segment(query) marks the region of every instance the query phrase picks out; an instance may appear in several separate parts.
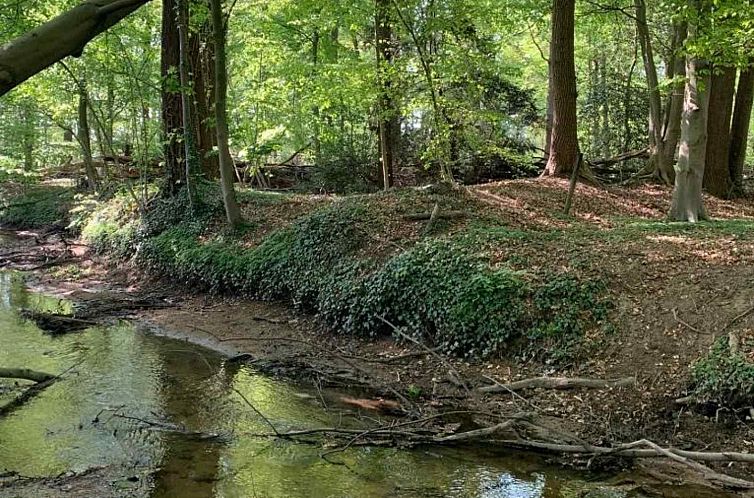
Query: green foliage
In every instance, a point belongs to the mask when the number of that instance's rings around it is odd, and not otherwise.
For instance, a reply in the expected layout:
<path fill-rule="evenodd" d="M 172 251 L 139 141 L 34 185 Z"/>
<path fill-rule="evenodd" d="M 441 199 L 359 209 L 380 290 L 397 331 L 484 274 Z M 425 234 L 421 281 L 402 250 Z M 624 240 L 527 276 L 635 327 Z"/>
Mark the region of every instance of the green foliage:
<path fill-rule="evenodd" d="M 0 224 L 18 228 L 36 228 L 65 223 L 69 206 L 72 201 L 73 196 L 71 189 L 63 187 L 32 187 L 20 195 L 9 199 L 0 206 Z"/>
<path fill-rule="evenodd" d="M 333 202 L 268 235 L 257 247 L 246 247 L 233 234 L 211 235 L 207 230 L 212 224 L 180 221 L 181 200 L 161 202 L 149 216 L 150 231 L 138 226 L 126 215 L 114 213 L 127 205 L 99 210 L 83 232 L 91 245 L 121 257 L 136 256 L 136 261 L 153 272 L 163 274 L 190 285 L 199 285 L 211 291 L 229 291 L 265 299 L 287 299 L 300 309 L 316 313 L 329 328 L 345 334 L 372 336 L 395 333 L 386 320 L 400 329 L 401 333 L 460 356 L 485 357 L 533 349 L 541 356 L 561 358 L 577 353 L 577 345 L 590 327 L 604 320 L 608 307 L 601 284 L 582 281 L 571 275 L 533 275 L 504 266 L 490 267 L 484 248 L 521 235 L 501 228 L 477 229 L 446 238 L 427 238 L 410 248 L 378 261 L 368 255 L 369 232 L 380 228 L 379 218 L 368 212 L 362 196 Z M 249 193 L 257 202 L 278 202 L 277 198 Z"/>
<path fill-rule="evenodd" d="M 722 407 L 735 408 L 750 406 L 754 401 L 754 364 L 744 355 L 739 352 L 734 353 L 730 349 L 727 337 L 720 337 L 716 341 L 709 353 L 694 364 L 692 368 L 692 376 L 694 383 L 694 394 L 701 400 L 708 401 Z"/>

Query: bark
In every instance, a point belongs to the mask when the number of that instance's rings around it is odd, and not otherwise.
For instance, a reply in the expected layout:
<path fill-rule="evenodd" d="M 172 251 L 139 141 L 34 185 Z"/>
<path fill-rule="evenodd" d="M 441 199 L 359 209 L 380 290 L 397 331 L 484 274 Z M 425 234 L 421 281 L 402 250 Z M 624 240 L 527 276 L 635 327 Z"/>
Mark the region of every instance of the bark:
<path fill-rule="evenodd" d="M 217 144 L 217 135 L 212 114 L 214 108 L 215 98 L 214 81 L 215 83 L 214 44 L 211 40 L 212 36 L 212 27 L 210 23 L 206 23 L 199 29 L 191 32 L 189 40 L 189 61 L 193 86 L 193 96 L 191 110 L 192 116 L 191 123 L 196 123 L 194 138 L 202 172 L 207 179 L 215 179 L 219 177 L 219 159 L 215 151 Z"/>
<path fill-rule="evenodd" d="M 550 90 L 553 106 L 553 122 L 551 137 L 550 154 L 543 175 L 563 175 L 569 173 L 576 162 L 578 151 L 576 104 L 577 95 L 574 53 L 574 22 L 575 0 L 553 0 L 552 23 L 552 34 L 550 50 Z"/>
<path fill-rule="evenodd" d="M 32 108 L 30 103 L 27 102 L 23 105 L 21 118 L 23 122 L 22 146 L 24 158 L 24 171 L 31 171 L 34 167 L 34 151 L 36 140 L 36 125 L 34 111 Z"/>
<path fill-rule="evenodd" d="M 521 390 L 530 389 L 544 389 L 563 390 L 583 388 L 588 389 L 606 389 L 635 386 L 637 382 L 636 377 L 631 377 L 609 380 L 585 378 L 543 377 L 537 377 L 520 380 L 507 384 L 495 384 L 491 386 L 478 387 L 478 391 L 484 393 L 509 393 Z"/>
<path fill-rule="evenodd" d="M 391 68 L 395 55 L 395 45 L 390 14 L 390 0 L 375 0 L 375 30 L 378 79 L 381 87 L 378 105 L 379 118 L 378 129 L 378 138 L 383 187 L 388 190 L 393 184 L 393 178 L 397 156 L 397 147 L 400 136 L 398 109 L 393 96 L 393 85 L 391 77 Z"/>
<path fill-rule="evenodd" d="M 192 177 L 192 164 L 193 160 L 192 156 L 193 146 L 193 123 L 191 119 L 189 91 L 190 84 L 189 69 L 188 42 L 187 32 L 189 28 L 188 19 L 189 15 L 188 10 L 188 0 L 178 0 L 177 7 L 179 54 L 179 69 L 181 88 L 180 96 L 181 100 L 181 108 L 183 152 L 183 173 L 190 203 L 193 208 Z"/>
<path fill-rule="evenodd" d="M 227 220 L 230 226 L 235 227 L 241 223 L 241 216 L 239 207 L 235 197 L 234 184 L 234 166 L 229 147 L 227 112 L 227 74 L 226 51 L 226 31 L 221 0 L 210 0 L 211 13 L 214 39 L 215 63 L 215 114 L 221 183 L 224 206 Z"/>
<path fill-rule="evenodd" d="M 754 93 L 754 68 L 749 67 L 741 71 L 736 92 L 735 105 L 731 128 L 731 141 L 729 159 L 729 167 L 732 183 L 732 191 L 734 195 L 739 196 L 743 194 L 743 171 L 746 154 Z"/>
<path fill-rule="evenodd" d="M 673 56 L 673 67 L 672 76 L 675 81 L 671 88 L 671 92 L 669 96 L 669 101 L 668 114 L 666 118 L 666 127 L 664 133 L 664 141 L 663 150 L 665 155 L 664 164 L 674 166 L 676 152 L 680 138 L 681 126 L 681 117 L 683 110 L 685 70 L 685 59 L 681 52 L 681 49 L 686 38 L 687 30 L 687 26 L 685 22 L 675 24 L 674 31 L 674 42 L 675 52 Z"/>
<path fill-rule="evenodd" d="M 82 151 L 82 156 L 87 180 L 88 188 L 92 190 L 96 190 L 98 183 L 98 177 L 94 165 L 91 144 L 91 132 L 88 119 L 88 94 L 84 83 L 79 90 L 78 117 L 78 138 Z"/>
<path fill-rule="evenodd" d="M 732 110 L 735 89 L 736 71 L 735 67 L 724 67 L 713 73 L 709 97 L 709 106 L 707 126 L 707 144 L 703 186 L 707 192 L 717 197 L 725 198 L 729 196 L 732 185 L 729 166 L 730 137 Z"/>
<path fill-rule="evenodd" d="M 80 56 L 89 41 L 111 27 L 150 0 L 87 0 L 57 17 L 0 47 L 0 97 L 29 78 L 67 56 Z"/>
<path fill-rule="evenodd" d="M 644 0 L 635 0 L 637 32 L 640 43 L 649 92 L 650 122 L 650 163 L 653 167 L 654 175 L 662 182 L 669 185 L 673 182 L 672 166 L 666 162 L 666 155 L 664 151 L 662 108 L 662 97 L 660 92 L 658 78 L 650 36 L 646 18 L 646 5 Z"/>
<path fill-rule="evenodd" d="M 182 167 L 183 153 L 179 138 L 182 130 L 182 116 L 181 95 L 177 89 L 180 85 L 179 66 L 180 62 L 179 39 L 178 27 L 176 19 L 177 7 L 177 0 L 163 0 L 162 15 L 161 64 L 162 89 L 161 94 L 163 149 L 165 168 L 165 177 L 167 181 L 167 193 L 176 194 L 185 180 L 184 171 Z"/>
<path fill-rule="evenodd" d="M 686 64 L 687 77 L 684 95 L 684 105 L 681 126 L 681 137 L 673 198 L 669 215 L 670 220 L 696 222 L 708 218 L 703 204 L 702 186 L 705 164 L 707 140 L 707 116 L 709 101 L 710 76 L 706 75 L 708 68 L 708 62 L 688 54 Z M 688 36 L 691 41 L 696 36 L 696 26 L 690 24 Z M 692 9 L 700 9 L 700 0 L 689 0 L 689 4 Z"/>

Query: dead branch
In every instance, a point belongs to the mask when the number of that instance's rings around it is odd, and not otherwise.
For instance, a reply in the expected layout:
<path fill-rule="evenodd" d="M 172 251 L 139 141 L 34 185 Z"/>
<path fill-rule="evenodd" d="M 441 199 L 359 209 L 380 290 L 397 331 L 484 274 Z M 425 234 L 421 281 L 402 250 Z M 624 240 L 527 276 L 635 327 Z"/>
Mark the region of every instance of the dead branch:
<path fill-rule="evenodd" d="M 378 315 L 377 318 L 390 327 L 396 334 L 418 346 L 439 360 L 442 364 L 448 368 L 449 372 L 455 376 L 455 380 L 463 387 L 467 394 L 471 395 L 471 391 L 458 372 L 447 360 L 438 353 L 420 342 L 401 331 L 399 328 L 383 317 Z"/>
<path fill-rule="evenodd" d="M 485 393 L 497 393 L 517 391 L 527 389 L 537 389 L 535 388 L 562 390 L 579 388 L 596 389 L 607 389 L 611 388 L 632 386 L 636 384 L 636 377 L 629 377 L 620 379 L 610 380 L 582 378 L 547 377 L 538 377 L 521 380 L 507 384 L 498 384 L 490 386 L 478 387 L 478 391 Z"/>
<path fill-rule="evenodd" d="M 423 212 L 404 215 L 403 217 L 405 220 L 414 221 L 430 220 L 435 209 L 433 207 L 433 210 L 428 212 Z M 464 211 L 444 211 L 435 215 L 435 219 L 456 219 L 464 217 L 468 214 Z"/>
<path fill-rule="evenodd" d="M 639 149 L 640 150 L 628 151 L 609 158 L 597 158 L 588 162 L 593 166 L 608 167 L 618 163 L 624 162 L 633 159 L 640 158 L 644 159 L 648 158 L 649 148 Z"/>
<path fill-rule="evenodd" d="M 29 380 L 37 383 L 49 380 L 55 377 L 54 375 L 25 368 L 4 368 L 0 367 L 0 378 L 7 378 Z"/>
<path fill-rule="evenodd" d="M 0 417 L 4 416 L 18 408 L 39 394 L 45 389 L 54 383 L 60 377 L 53 377 L 44 381 L 36 383 L 27 388 L 20 394 L 10 401 L 0 407 Z"/>

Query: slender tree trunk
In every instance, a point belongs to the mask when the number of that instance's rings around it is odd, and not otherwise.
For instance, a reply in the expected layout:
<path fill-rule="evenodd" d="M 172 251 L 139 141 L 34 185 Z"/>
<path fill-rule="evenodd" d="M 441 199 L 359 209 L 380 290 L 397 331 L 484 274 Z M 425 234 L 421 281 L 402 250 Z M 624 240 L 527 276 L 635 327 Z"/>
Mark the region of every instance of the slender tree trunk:
<path fill-rule="evenodd" d="M 182 123 L 183 155 L 184 177 L 186 185 L 188 197 L 193 210 L 193 202 L 192 167 L 193 159 L 192 155 L 193 147 L 193 126 L 190 109 L 191 104 L 189 100 L 190 88 L 188 44 L 188 38 L 187 33 L 189 26 L 188 24 L 189 14 L 188 10 L 189 4 L 188 0 L 178 0 L 177 7 L 178 12 L 177 16 L 178 20 L 179 48 L 179 68 L 181 88 L 180 94 L 181 98 Z"/>
<path fill-rule="evenodd" d="M 752 104 L 754 100 L 754 68 L 749 67 L 741 71 L 736 92 L 735 105 L 731 128 L 731 138 L 729 168 L 733 186 L 733 194 L 739 196 L 743 194 L 743 171 L 746 154 L 752 109 Z"/>
<path fill-rule="evenodd" d="M 545 158 L 545 163 L 549 162 L 551 143 L 552 145 L 552 132 L 554 116 L 553 101 L 552 91 L 549 90 L 552 88 L 552 77 L 551 62 L 548 60 L 548 90 L 547 100 L 546 119 L 545 140 L 544 144 Z"/>
<path fill-rule="evenodd" d="M 685 59 L 681 51 L 684 42 L 686 38 L 687 26 L 685 22 L 680 22 L 675 25 L 674 30 L 674 42 L 675 52 L 673 56 L 673 63 L 674 67 L 672 73 L 674 81 L 669 98 L 669 105 L 664 134 L 664 141 L 663 150 L 665 154 L 664 163 L 672 167 L 674 165 L 676 152 L 680 138 L 681 128 L 681 117 L 683 110 L 685 79 Z"/>
<path fill-rule="evenodd" d="M 550 89 L 553 105 L 553 123 L 551 135 L 550 155 L 543 175 L 564 175 L 569 173 L 575 165 L 578 155 L 578 149 L 576 103 L 577 96 L 574 51 L 574 26 L 575 0 L 553 0 L 552 23 L 552 35 L 550 49 Z"/>
<path fill-rule="evenodd" d="M 313 119 L 313 124 L 312 141 L 315 157 L 315 162 L 319 164 L 322 152 L 321 148 L 320 131 L 320 111 L 319 107 L 315 105 L 312 109 Z M 312 78 L 317 78 L 319 59 L 319 53 L 320 37 L 319 28 L 315 28 L 312 34 L 311 59 L 312 67 Z"/>
<path fill-rule="evenodd" d="M 713 74 L 709 95 L 709 108 L 707 120 L 707 144 L 703 186 L 707 192 L 717 197 L 725 198 L 729 196 L 732 184 L 729 166 L 730 137 L 732 110 L 737 70 L 733 67 L 723 67 L 717 74 Z"/>
<path fill-rule="evenodd" d="M 36 123 L 34 118 L 35 114 L 31 102 L 24 102 L 23 104 L 21 117 L 23 124 L 22 144 L 24 159 L 24 171 L 32 171 L 34 167 L 34 151 L 36 139 Z"/>
<path fill-rule="evenodd" d="M 666 163 L 666 155 L 664 151 L 662 100 L 649 30 L 646 18 L 646 7 L 645 0 L 635 0 L 637 30 L 642 52 L 642 56 L 649 89 L 650 125 L 650 157 L 649 161 L 652 166 L 655 176 L 662 182 L 668 185 L 672 184 L 673 180 L 672 165 Z"/>
<path fill-rule="evenodd" d="M 379 120 L 378 127 L 380 160 L 383 186 L 387 191 L 393 184 L 393 178 L 397 156 L 397 148 L 400 132 L 398 110 L 394 100 L 391 68 L 395 55 L 395 43 L 393 38 L 392 25 L 390 14 L 390 0 L 375 0 L 375 31 L 378 80 L 381 88 L 378 103 Z"/>
<path fill-rule="evenodd" d="M 601 152 L 603 157 L 611 157 L 612 147 L 612 131 L 610 125 L 610 101 L 608 89 L 607 66 L 606 59 L 603 54 L 601 61 L 600 72 L 600 84 L 602 95 L 602 118 L 601 141 Z"/>
<path fill-rule="evenodd" d="M 78 115 L 78 140 L 81 146 L 83 161 L 89 189 L 96 190 L 98 182 L 97 173 L 94 166 L 93 161 L 91 145 L 91 132 L 88 119 L 88 95 L 86 89 L 85 82 L 79 90 Z"/>
<path fill-rule="evenodd" d="M 182 111 L 179 68 L 180 62 L 180 43 L 177 20 L 177 0 L 163 0 L 162 13 L 161 62 L 162 89 L 161 94 L 161 112 L 163 149 L 167 192 L 172 195 L 177 193 L 185 179 L 185 171 L 182 166 L 183 160 L 183 152 L 180 139 L 182 131 Z"/>
<path fill-rule="evenodd" d="M 82 54 L 87 43 L 99 34 L 108 29 L 150 0 L 87 0 L 57 17 L 0 47 L 0 97 L 31 77 L 58 61 L 68 56 L 78 56 Z"/>
<path fill-rule="evenodd" d="M 707 116 L 709 101 L 710 78 L 708 74 L 708 64 L 703 60 L 688 54 L 686 66 L 687 77 L 684 96 L 684 105 L 681 126 L 681 138 L 678 161 L 676 167 L 675 187 L 669 216 L 670 220 L 696 222 L 708 218 L 703 204 L 702 187 L 705 164 L 707 140 Z M 701 11 L 700 0 L 689 0 L 690 8 Z M 689 39 L 693 40 L 696 35 L 696 25 L 689 24 Z"/>
<path fill-rule="evenodd" d="M 215 73 L 215 112 L 221 184 L 224 206 L 227 220 L 230 226 L 237 227 L 241 222 L 240 209 L 235 196 L 234 185 L 234 166 L 229 147 L 229 137 L 227 117 L 227 73 L 226 50 L 226 28 L 223 15 L 222 0 L 210 0 L 212 22 L 214 39 Z"/>

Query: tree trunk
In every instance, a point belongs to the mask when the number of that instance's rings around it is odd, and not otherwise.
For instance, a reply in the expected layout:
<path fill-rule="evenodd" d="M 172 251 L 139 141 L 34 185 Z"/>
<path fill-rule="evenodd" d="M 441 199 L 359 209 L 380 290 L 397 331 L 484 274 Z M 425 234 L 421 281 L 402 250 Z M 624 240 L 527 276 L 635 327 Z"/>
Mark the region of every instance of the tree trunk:
<path fill-rule="evenodd" d="M 393 186 L 393 178 L 397 156 L 397 146 L 400 135 L 398 110 L 393 95 L 393 86 L 391 76 L 391 68 L 395 55 L 395 46 L 390 15 L 390 0 L 375 0 L 375 29 L 378 81 L 381 87 L 378 103 L 379 120 L 378 127 L 378 137 L 383 186 L 386 190 Z"/>
<path fill-rule="evenodd" d="M 550 50 L 550 90 L 553 106 L 553 122 L 551 137 L 550 154 L 543 175 L 567 175 L 575 165 L 578 154 L 577 122 L 576 105 L 577 93 L 574 54 L 574 26 L 575 0 L 553 0 L 552 23 L 552 34 Z"/>
<path fill-rule="evenodd" d="M 81 146 L 82 152 L 82 156 L 89 190 L 96 190 L 98 182 L 97 173 L 94 166 L 93 161 L 91 145 L 91 132 L 88 119 L 88 96 L 85 81 L 79 91 L 78 116 L 78 140 Z"/>
<path fill-rule="evenodd" d="M 179 69 L 181 89 L 180 95 L 181 101 L 182 122 L 183 162 L 184 175 L 189 201 L 193 209 L 192 175 L 193 151 L 193 123 L 191 119 L 190 104 L 190 88 L 188 42 L 187 32 L 189 28 L 189 0 L 178 0 L 177 8 L 179 51 Z"/>
<path fill-rule="evenodd" d="M 635 0 L 637 30 L 642 52 L 642 56 L 649 89 L 650 127 L 650 163 L 653 167 L 654 175 L 662 182 L 668 185 L 672 184 L 673 180 L 672 166 L 666 162 L 666 155 L 664 151 L 662 100 L 652 46 L 646 18 L 646 7 L 645 0 Z"/>
<path fill-rule="evenodd" d="M 65 57 L 81 55 L 87 43 L 99 34 L 111 27 L 150 0 L 87 0 L 55 18 L 0 47 L 0 97 L 29 78 Z"/>
<path fill-rule="evenodd" d="M 212 27 L 210 23 L 204 23 L 199 29 L 191 31 L 189 41 L 189 53 L 190 67 L 194 93 L 191 108 L 192 117 L 191 121 L 195 124 L 195 133 L 194 140 L 203 176 L 209 179 L 215 179 L 219 177 L 219 159 L 214 149 L 217 144 L 217 133 L 215 127 L 213 113 L 215 97 L 214 85 L 215 83 L 214 44 L 209 42 L 212 36 Z"/>
<path fill-rule="evenodd" d="M 678 161 L 675 169 L 676 173 L 675 186 L 669 216 L 670 220 L 696 222 L 708 218 L 703 204 L 702 187 L 704 173 L 707 141 L 707 117 L 709 98 L 710 78 L 707 74 L 709 64 L 693 55 L 688 55 L 686 66 L 687 77 L 684 95 L 684 105 L 681 126 L 681 138 Z M 689 24 L 689 39 L 693 40 L 696 35 L 696 25 Z M 692 9 L 700 10 L 700 0 L 688 0 Z"/>
<path fill-rule="evenodd" d="M 735 87 L 736 71 L 734 67 L 719 68 L 721 72 L 713 74 L 709 94 L 709 106 L 707 126 L 707 144 L 703 186 L 707 192 L 717 197 L 725 198 L 729 196 L 732 184 L 729 166 L 730 136 L 732 111 Z"/>
<path fill-rule="evenodd" d="M 674 30 L 674 42 L 675 52 L 673 55 L 673 67 L 672 75 L 675 80 L 671 88 L 671 92 L 669 98 L 670 102 L 666 122 L 666 127 L 663 135 L 664 139 L 663 149 L 665 156 L 663 163 L 672 167 L 675 162 L 675 156 L 680 138 L 681 128 L 681 117 L 683 110 L 685 79 L 685 59 L 681 52 L 686 37 L 687 29 L 686 22 L 676 23 Z"/>
<path fill-rule="evenodd" d="M 226 41 L 226 31 L 221 0 L 210 0 L 214 40 L 215 72 L 215 111 L 217 138 L 219 153 L 219 162 L 223 202 L 229 226 L 236 227 L 241 223 L 241 216 L 234 189 L 234 165 L 229 149 L 227 113 L 227 90 Z"/>
<path fill-rule="evenodd" d="M 741 71 L 736 92 L 735 105 L 731 128 L 731 139 L 729 159 L 729 169 L 732 181 L 734 195 L 739 196 L 743 194 L 743 170 L 747 147 L 750 122 L 754 97 L 754 68 L 749 67 Z"/>
<path fill-rule="evenodd" d="M 180 139 L 182 127 L 182 107 L 181 103 L 179 67 L 180 63 L 180 45 L 177 20 L 177 0 L 163 0 L 162 15 L 161 60 L 161 71 L 162 85 L 161 96 L 163 147 L 167 193 L 176 194 L 185 180 L 183 165 L 183 153 Z"/>

